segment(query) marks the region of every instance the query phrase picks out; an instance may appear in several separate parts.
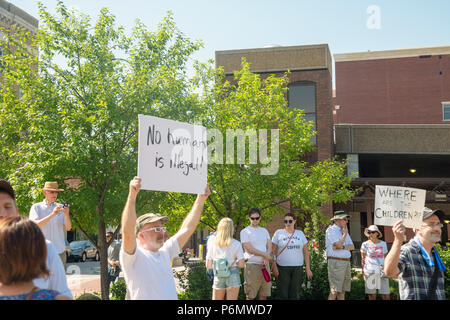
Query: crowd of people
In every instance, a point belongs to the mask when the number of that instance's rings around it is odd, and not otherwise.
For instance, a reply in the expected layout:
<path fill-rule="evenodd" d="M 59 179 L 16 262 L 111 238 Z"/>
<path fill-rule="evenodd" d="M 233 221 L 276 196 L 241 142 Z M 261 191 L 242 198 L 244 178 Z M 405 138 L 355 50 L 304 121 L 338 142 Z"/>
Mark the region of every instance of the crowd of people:
<path fill-rule="evenodd" d="M 311 267 L 308 240 L 303 232 L 296 228 L 297 217 L 291 213 L 284 214 L 284 228 L 275 231 L 271 238 L 268 230 L 260 226 L 262 216 L 260 209 L 254 208 L 248 213 L 249 225 L 240 232 L 240 241 L 234 239 L 235 227 L 231 218 L 224 218 L 218 223 L 216 231 L 208 238 L 206 260 L 207 275 L 213 290 L 212 300 L 237 300 L 241 285 L 241 268 L 244 276 L 243 286 L 246 298 L 264 300 L 272 295 L 272 274 L 276 280 L 279 299 L 298 299 L 299 290 L 305 278 L 310 281 L 314 276 Z M 69 205 L 56 203 L 58 193 L 63 191 L 56 182 L 48 182 L 43 186 L 45 201 L 32 205 L 28 218 L 19 215 L 14 189 L 6 180 L 0 179 L 0 300 L 58 300 L 73 299 L 65 274 L 66 255 L 64 230 L 71 230 Z M 164 225 L 170 218 L 153 212 L 138 217 L 136 213 L 136 200 L 141 187 L 141 178 L 135 177 L 129 183 L 129 192 L 122 214 L 121 224 L 122 242 L 111 241 L 114 235 L 111 231 L 106 234 L 107 241 L 111 244 L 108 250 L 108 281 L 110 285 L 123 270 L 127 291 L 127 300 L 177 300 L 177 294 L 171 262 L 180 252 L 199 224 L 203 209 L 210 193 L 208 184 L 203 194 L 199 194 L 177 233 L 169 238 Z M 400 300 L 445 300 L 444 275 L 445 267 L 434 245 L 441 240 L 444 216 L 443 211 L 424 208 L 422 226 L 415 230 L 415 237 L 404 244 L 406 229 L 401 220 L 393 226 L 394 240 L 389 253 L 381 231 L 374 224 L 365 229 L 366 240 L 361 246 L 361 262 L 365 285 L 365 291 L 370 301 L 375 299 L 377 290 L 384 300 L 390 299 L 389 277 L 398 278 Z M 330 292 L 328 300 L 344 300 L 351 287 L 351 252 L 355 247 L 348 231 L 349 215 L 343 211 L 336 211 L 326 232 L 326 254 Z"/>

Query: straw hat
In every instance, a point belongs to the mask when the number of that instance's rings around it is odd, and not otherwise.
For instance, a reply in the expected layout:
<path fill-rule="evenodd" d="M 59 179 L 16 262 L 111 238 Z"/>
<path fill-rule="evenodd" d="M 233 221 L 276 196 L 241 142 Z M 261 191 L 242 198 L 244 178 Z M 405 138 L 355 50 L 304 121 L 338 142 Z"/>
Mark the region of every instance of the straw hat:
<path fill-rule="evenodd" d="M 59 189 L 58 183 L 56 182 L 45 182 L 44 187 L 42 190 L 49 191 L 58 191 L 56 192 L 64 191 L 63 189 Z"/>
<path fill-rule="evenodd" d="M 346 213 L 344 212 L 346 211 L 335 211 L 334 214 L 334 216 L 330 219 L 331 221 L 340 220 L 345 218 L 349 218 L 350 216 Z"/>

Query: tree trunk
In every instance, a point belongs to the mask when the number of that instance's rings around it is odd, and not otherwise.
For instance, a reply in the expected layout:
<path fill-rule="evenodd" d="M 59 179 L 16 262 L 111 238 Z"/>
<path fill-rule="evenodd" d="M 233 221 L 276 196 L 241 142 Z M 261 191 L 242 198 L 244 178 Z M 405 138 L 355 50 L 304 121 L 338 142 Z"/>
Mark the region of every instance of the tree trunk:
<path fill-rule="evenodd" d="M 102 300 L 109 300 L 108 272 L 107 251 L 106 233 L 106 229 L 104 221 L 101 218 L 98 224 L 98 239 L 100 258 L 100 274 L 101 292 L 101 296 Z"/>

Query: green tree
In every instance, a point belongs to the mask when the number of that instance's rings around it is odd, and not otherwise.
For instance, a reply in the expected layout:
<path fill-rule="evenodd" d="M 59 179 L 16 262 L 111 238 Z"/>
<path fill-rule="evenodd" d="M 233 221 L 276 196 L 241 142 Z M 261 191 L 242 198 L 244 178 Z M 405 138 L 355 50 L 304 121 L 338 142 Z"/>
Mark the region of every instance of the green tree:
<path fill-rule="evenodd" d="M 324 243 L 324 229 L 330 220 L 321 213 L 323 205 L 333 202 L 347 202 L 355 193 L 350 187 L 351 178 L 346 176 L 346 161 L 331 159 L 315 163 L 308 163 L 301 158 L 316 147 L 311 142 L 313 124 L 305 120 L 302 109 L 289 108 L 287 103 L 288 75 L 272 75 L 262 79 L 260 75 L 251 72 L 249 65 L 244 58 L 241 71 L 235 72 L 233 80 L 226 79 L 222 69 L 211 68 L 211 63 L 199 63 L 195 65 L 198 74 L 194 79 L 198 87 L 202 88 L 201 96 L 205 111 L 197 121 L 208 128 L 217 130 L 221 135 L 214 136 L 208 131 L 208 152 L 211 152 L 210 158 L 220 160 L 208 165 L 208 180 L 212 192 L 205 207 L 201 223 L 213 230 L 222 217 L 231 217 L 238 228 L 247 224 L 247 214 L 250 208 L 257 207 L 263 210 L 263 223 L 269 222 L 274 216 L 283 212 L 279 204 L 290 200 L 294 207 L 301 207 L 305 218 L 309 221 L 307 231 L 309 236 Z M 258 159 L 257 163 L 249 150 L 250 143 L 247 139 L 244 155 L 240 159 L 237 151 L 238 139 L 234 141 L 234 158 L 226 159 L 227 130 L 241 130 L 245 133 L 254 130 L 257 134 L 262 129 L 269 130 L 267 142 L 269 152 L 272 141 L 279 144 L 279 157 L 268 164 Z M 162 211 L 169 209 L 174 220 L 179 221 L 183 218 L 185 209 L 192 200 L 192 196 L 168 193 L 158 200 L 153 198 L 152 209 Z M 279 169 L 271 174 L 262 174 L 262 170 L 268 170 L 274 166 L 275 161 Z M 272 135 L 269 129 L 279 129 L 278 137 Z M 261 146 L 261 139 L 257 147 Z"/>
<path fill-rule="evenodd" d="M 144 114 L 188 122 L 192 122 L 201 107 L 192 82 L 187 75 L 187 66 L 190 56 L 203 45 L 189 39 L 176 27 L 171 12 L 164 18 L 155 31 L 151 31 L 142 23 L 137 21 L 130 35 L 126 34 L 124 28 L 115 24 L 115 17 L 105 8 L 101 9 L 96 21 L 92 23 L 90 17 L 79 12 L 69 11 L 62 2 L 58 2 L 56 14 L 51 15 L 43 5 L 39 4 L 40 19 L 41 25 L 37 34 L 31 34 L 17 27 L 12 30 L 2 30 L 5 36 L 0 45 L 4 50 L 2 58 L 3 74 L 3 84 L 0 88 L 0 143 L 2 151 L 0 174 L 10 180 L 17 190 L 20 211 L 26 215 L 32 203 L 42 196 L 40 190 L 45 180 L 56 180 L 67 190 L 59 196 L 71 204 L 71 217 L 74 225 L 93 241 L 100 253 L 102 299 L 108 299 L 107 274 L 107 246 L 105 232 L 106 226 L 118 226 L 130 179 L 135 175 L 137 164 L 137 144 L 138 114 Z M 93 233 L 98 233 L 98 243 L 88 236 Z M 76 187 L 67 184 L 72 179 Z"/>

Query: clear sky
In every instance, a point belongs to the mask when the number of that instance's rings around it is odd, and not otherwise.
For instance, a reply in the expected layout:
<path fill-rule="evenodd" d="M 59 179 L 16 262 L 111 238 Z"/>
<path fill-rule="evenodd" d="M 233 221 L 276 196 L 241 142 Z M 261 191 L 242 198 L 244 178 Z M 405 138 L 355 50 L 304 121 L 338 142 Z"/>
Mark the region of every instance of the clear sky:
<path fill-rule="evenodd" d="M 201 61 L 205 61 L 210 58 L 214 59 L 214 51 L 249 48 L 259 48 L 274 44 L 286 46 L 328 43 L 332 54 L 340 53 L 389 50 L 414 47 L 450 45 L 450 0 L 307 0 L 146 0 L 64 0 L 67 7 L 74 6 L 94 18 L 102 7 L 108 7 L 117 19 L 117 23 L 131 30 L 137 17 L 153 31 L 169 10 L 173 12 L 175 21 L 179 29 L 192 39 L 201 39 L 206 46 L 194 56 Z M 7 0 L 35 17 L 39 18 L 36 0 Z M 41 2 L 54 14 L 57 0 L 42 0 Z"/>

